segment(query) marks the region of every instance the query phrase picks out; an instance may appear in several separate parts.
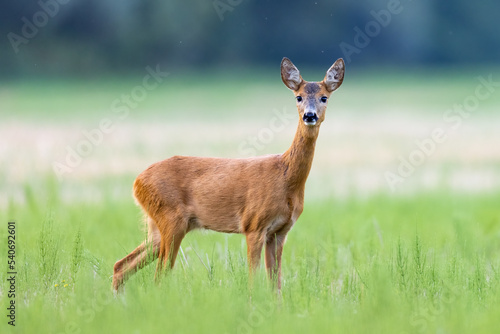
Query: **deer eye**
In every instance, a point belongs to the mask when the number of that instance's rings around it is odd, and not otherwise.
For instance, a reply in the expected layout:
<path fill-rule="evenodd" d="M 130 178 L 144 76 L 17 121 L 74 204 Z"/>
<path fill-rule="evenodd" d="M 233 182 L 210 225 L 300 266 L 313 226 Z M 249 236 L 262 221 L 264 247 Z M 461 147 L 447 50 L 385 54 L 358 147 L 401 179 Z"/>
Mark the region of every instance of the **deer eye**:
<path fill-rule="evenodd" d="M 326 103 L 327 102 L 327 98 L 328 97 L 325 96 L 321 97 L 320 101 L 321 99 L 321 102 Z"/>
<path fill-rule="evenodd" d="M 302 97 L 301 96 L 297 96 L 296 98 L 297 102 L 301 102 L 302 101 Z"/>

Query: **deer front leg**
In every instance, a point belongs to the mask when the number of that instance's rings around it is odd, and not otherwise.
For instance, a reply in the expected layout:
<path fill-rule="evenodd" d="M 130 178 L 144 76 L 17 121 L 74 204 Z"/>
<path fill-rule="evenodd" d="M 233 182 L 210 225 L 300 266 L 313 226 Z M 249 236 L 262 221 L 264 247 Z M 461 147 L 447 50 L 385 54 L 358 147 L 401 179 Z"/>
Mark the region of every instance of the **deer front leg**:
<path fill-rule="evenodd" d="M 281 289 L 281 261 L 283 250 L 284 244 L 286 239 L 286 235 L 275 235 L 270 236 L 266 242 L 265 256 L 265 260 L 266 268 L 269 278 L 276 286 L 278 291 L 282 290 Z"/>
<path fill-rule="evenodd" d="M 265 241 L 265 233 L 258 231 L 254 232 L 250 232 L 246 234 L 247 248 L 247 254 L 249 269 L 249 273 L 251 279 L 253 274 L 259 266 L 263 246 Z"/>

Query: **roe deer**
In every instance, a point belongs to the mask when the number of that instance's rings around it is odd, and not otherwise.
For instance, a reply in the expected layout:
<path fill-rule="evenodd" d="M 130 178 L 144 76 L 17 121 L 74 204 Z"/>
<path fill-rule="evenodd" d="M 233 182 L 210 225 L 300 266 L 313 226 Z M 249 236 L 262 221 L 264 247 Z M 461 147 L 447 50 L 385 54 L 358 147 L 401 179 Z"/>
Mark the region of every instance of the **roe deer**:
<path fill-rule="evenodd" d="M 304 203 L 304 188 L 312 163 L 316 141 L 320 126 L 324 119 L 329 95 L 342 84 L 344 76 L 344 62 L 340 58 L 329 68 L 322 82 L 308 82 L 303 80 L 298 70 L 288 58 L 283 58 L 281 65 L 281 76 L 284 83 L 294 93 L 300 119 L 294 139 L 290 148 L 282 154 L 236 159 L 175 156 L 152 165 L 139 175 L 133 185 L 134 196 L 147 216 L 148 238 L 132 252 L 114 265 L 113 288 L 117 291 L 127 277 L 158 257 L 156 278 L 164 267 L 173 267 L 182 240 L 189 231 L 200 228 L 229 233 L 241 233 L 246 235 L 248 261 L 250 274 L 259 266 L 262 248 L 265 244 L 265 265 L 270 279 L 281 289 L 281 259 L 286 236 L 302 212 Z"/>

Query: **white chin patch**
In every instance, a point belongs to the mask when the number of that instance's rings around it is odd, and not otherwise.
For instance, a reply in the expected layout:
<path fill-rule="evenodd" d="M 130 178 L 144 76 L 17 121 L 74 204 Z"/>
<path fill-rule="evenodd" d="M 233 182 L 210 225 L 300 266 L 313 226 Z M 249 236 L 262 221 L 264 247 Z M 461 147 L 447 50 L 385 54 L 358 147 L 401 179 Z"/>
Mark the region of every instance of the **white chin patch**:
<path fill-rule="evenodd" d="M 303 121 L 305 122 L 303 123 L 307 126 L 315 126 L 317 122 L 316 121 L 310 122 Z"/>

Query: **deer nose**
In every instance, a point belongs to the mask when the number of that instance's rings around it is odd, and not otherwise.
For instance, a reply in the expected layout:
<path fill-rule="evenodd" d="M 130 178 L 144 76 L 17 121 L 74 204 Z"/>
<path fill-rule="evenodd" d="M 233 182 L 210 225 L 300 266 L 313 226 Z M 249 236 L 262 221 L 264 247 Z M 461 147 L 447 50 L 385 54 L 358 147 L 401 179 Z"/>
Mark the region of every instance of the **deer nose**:
<path fill-rule="evenodd" d="M 315 125 L 318 119 L 316 112 L 308 111 L 304 113 L 303 117 L 303 121 L 304 121 L 306 125 Z"/>

